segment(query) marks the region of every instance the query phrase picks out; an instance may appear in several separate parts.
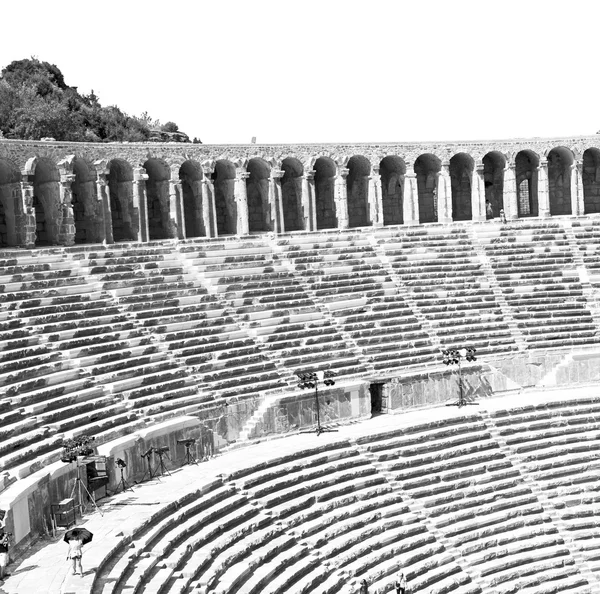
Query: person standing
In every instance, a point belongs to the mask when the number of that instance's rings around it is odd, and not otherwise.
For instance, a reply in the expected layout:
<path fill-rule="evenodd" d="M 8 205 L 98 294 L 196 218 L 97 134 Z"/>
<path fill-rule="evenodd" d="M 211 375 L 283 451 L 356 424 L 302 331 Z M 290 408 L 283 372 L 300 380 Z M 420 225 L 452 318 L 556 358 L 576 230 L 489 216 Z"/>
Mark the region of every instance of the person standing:
<path fill-rule="evenodd" d="M 368 585 L 366 580 L 364 578 L 360 583 L 360 585 L 359 594 L 368 594 Z"/>
<path fill-rule="evenodd" d="M 397 577 L 395 584 L 395 586 L 396 594 L 406 594 L 406 579 L 403 573 L 401 572 L 400 572 Z"/>
<path fill-rule="evenodd" d="M 69 546 L 67 559 L 71 559 L 73 563 L 73 575 L 77 575 L 77 568 L 79 568 L 80 575 L 83 576 L 82 561 L 82 548 L 83 544 L 81 539 L 77 537 L 69 540 Z"/>
<path fill-rule="evenodd" d="M 6 575 L 6 569 L 9 563 L 9 535 L 3 531 L 0 534 L 0 580 L 3 580 Z"/>

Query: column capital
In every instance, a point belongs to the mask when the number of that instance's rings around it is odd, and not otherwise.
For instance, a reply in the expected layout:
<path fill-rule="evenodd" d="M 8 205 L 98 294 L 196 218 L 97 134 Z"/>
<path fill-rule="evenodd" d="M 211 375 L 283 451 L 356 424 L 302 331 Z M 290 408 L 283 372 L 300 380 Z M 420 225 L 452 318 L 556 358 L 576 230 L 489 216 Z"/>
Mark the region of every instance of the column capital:
<path fill-rule="evenodd" d="M 133 168 L 134 180 L 135 181 L 139 182 L 140 181 L 145 181 L 149 179 L 149 176 L 146 171 L 144 167 L 140 166 L 138 167 Z"/>
<path fill-rule="evenodd" d="M 380 169 L 379 165 L 372 165 L 370 177 L 376 177 L 380 176 Z"/>
<path fill-rule="evenodd" d="M 315 173 L 317 173 L 313 170 L 305 170 L 302 176 L 303 177 L 308 180 L 310 181 L 314 181 Z"/>
<path fill-rule="evenodd" d="M 251 174 L 249 172 L 245 171 L 237 171 L 236 174 L 236 179 L 242 179 L 244 180 L 250 177 Z"/>
<path fill-rule="evenodd" d="M 60 176 L 60 182 L 62 185 L 71 184 L 75 181 L 77 175 L 73 174 L 63 174 L 61 175 Z"/>
<path fill-rule="evenodd" d="M 270 177 L 276 180 L 277 180 L 281 179 L 284 175 L 286 173 L 282 170 L 278 169 L 272 169 L 271 171 L 271 175 Z"/>
<path fill-rule="evenodd" d="M 338 174 L 339 176 L 344 177 L 344 178 L 348 176 L 349 172 L 349 169 L 344 167 L 339 167 Z"/>

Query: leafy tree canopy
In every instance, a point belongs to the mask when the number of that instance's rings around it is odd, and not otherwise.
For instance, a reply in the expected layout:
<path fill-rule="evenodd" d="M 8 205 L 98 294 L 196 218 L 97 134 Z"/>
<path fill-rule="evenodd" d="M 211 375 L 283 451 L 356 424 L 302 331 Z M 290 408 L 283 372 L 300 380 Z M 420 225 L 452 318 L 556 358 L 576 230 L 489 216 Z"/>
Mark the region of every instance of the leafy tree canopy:
<path fill-rule="evenodd" d="M 102 142 L 119 141 L 137 142 L 151 140 L 151 129 L 160 128 L 167 132 L 178 132 L 177 124 L 168 121 L 163 127 L 145 112 L 140 117 L 128 116 L 116 106 L 102 107 L 93 89 L 89 95 L 81 95 L 75 87 L 68 87 L 58 66 L 33 58 L 14 61 L 0 72 L 0 137 L 35 140 L 46 137 L 51 137 L 57 140 Z M 176 139 L 190 142 L 185 134 L 179 133 Z"/>

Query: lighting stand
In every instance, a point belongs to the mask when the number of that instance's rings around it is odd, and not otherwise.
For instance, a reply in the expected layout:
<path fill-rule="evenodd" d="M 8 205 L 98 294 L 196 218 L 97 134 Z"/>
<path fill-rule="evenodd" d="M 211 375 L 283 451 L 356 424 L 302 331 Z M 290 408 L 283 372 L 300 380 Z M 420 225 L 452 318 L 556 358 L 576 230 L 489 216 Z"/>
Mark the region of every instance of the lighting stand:
<path fill-rule="evenodd" d="M 162 448 L 155 448 L 154 453 L 159 456 L 159 461 L 155 469 L 155 476 L 167 474 L 167 475 L 171 476 L 165 465 L 164 460 L 165 455 L 168 459 L 168 449 Z"/>
<path fill-rule="evenodd" d="M 91 494 L 79 475 L 79 470 L 81 467 L 77 461 L 77 475 L 69 497 L 73 500 L 76 490 L 78 495 L 78 505 L 80 509 L 80 513 L 83 517 L 83 512 L 85 511 L 86 507 L 83 502 L 83 492 L 86 493 L 95 510 L 99 512 L 102 517 L 104 513 L 99 509 L 96 503 L 93 495 Z"/>
<path fill-rule="evenodd" d="M 124 477 L 124 467 L 120 466 L 119 465 L 120 473 L 120 479 L 119 484 L 117 488 L 114 493 L 115 494 L 119 493 L 119 488 L 123 493 L 127 490 L 133 491 L 133 489 L 129 486 Z"/>
<path fill-rule="evenodd" d="M 475 402 L 471 399 L 467 399 L 464 394 L 464 389 L 461 363 L 464 358 L 467 361 L 476 361 L 475 353 L 477 349 L 469 347 L 470 348 L 444 350 L 442 352 L 444 365 L 457 365 L 458 371 L 458 376 L 459 396 L 457 401 L 448 403 L 445 406 L 456 406 L 459 408 L 469 405 L 478 405 L 479 403 Z"/>
<path fill-rule="evenodd" d="M 139 482 L 144 482 L 148 474 L 148 480 L 152 480 L 154 477 L 153 471 L 150 459 L 151 454 L 152 454 L 155 448 L 151 447 L 145 453 L 141 454 L 142 458 L 145 458 L 147 463 L 147 469 L 142 478 Z"/>
<path fill-rule="evenodd" d="M 308 388 L 315 388 L 315 400 L 317 421 L 317 425 L 314 431 L 318 435 L 324 432 L 335 432 L 338 430 L 327 427 L 321 426 L 320 413 L 320 404 L 318 394 L 318 390 L 319 382 L 323 382 L 327 386 L 331 386 L 335 384 L 333 378 L 335 374 L 330 371 L 318 372 L 309 372 L 297 373 L 299 380 L 298 386 L 303 389 Z"/>
<path fill-rule="evenodd" d="M 194 443 L 187 442 L 186 444 L 185 442 L 186 458 L 186 464 L 191 465 L 189 464 L 194 464 L 198 465 L 198 463 L 191 453 L 191 447 Z"/>

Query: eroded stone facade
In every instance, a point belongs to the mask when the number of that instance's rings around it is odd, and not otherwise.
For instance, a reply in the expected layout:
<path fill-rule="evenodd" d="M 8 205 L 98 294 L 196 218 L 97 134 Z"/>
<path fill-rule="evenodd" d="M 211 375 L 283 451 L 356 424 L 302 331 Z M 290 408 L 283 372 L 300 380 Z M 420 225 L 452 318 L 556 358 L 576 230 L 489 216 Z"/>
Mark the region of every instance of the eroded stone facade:
<path fill-rule="evenodd" d="M 0 140 L 0 246 L 71 245 L 81 243 L 152 240 L 357 227 L 471 220 L 485 221 L 487 201 L 496 218 L 503 211 L 507 219 L 535 216 L 581 215 L 600 212 L 600 136 L 566 138 L 434 143 L 307 145 L 253 145 L 109 144 Z"/>

